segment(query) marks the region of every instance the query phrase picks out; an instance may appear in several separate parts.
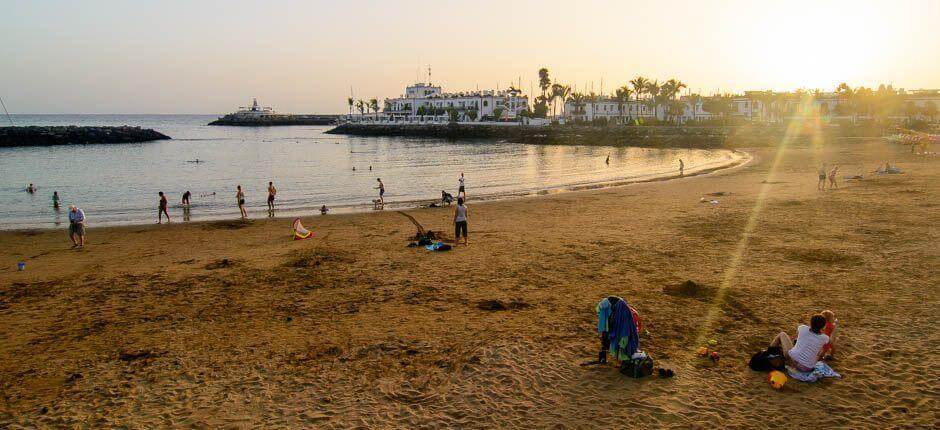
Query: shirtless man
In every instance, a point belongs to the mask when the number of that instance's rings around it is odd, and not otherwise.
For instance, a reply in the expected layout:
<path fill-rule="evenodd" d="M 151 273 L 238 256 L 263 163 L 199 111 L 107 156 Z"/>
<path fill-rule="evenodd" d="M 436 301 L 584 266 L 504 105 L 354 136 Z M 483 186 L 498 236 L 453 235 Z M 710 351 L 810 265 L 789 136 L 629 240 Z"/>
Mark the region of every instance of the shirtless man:
<path fill-rule="evenodd" d="M 269 182 L 268 188 L 268 192 L 267 203 L 269 212 L 273 215 L 274 208 L 274 204 L 275 198 L 277 191 L 273 184 L 273 182 Z"/>

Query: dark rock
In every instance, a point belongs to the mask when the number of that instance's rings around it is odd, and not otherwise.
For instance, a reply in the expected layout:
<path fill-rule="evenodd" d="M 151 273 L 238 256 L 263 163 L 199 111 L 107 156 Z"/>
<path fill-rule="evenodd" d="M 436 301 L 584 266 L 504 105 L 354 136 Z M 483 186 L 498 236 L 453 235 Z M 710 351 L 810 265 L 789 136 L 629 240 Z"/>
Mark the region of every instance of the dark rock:
<path fill-rule="evenodd" d="M 143 129 L 139 127 L 121 126 L 27 126 L 23 127 L 0 127 L 0 147 L 43 146 L 77 144 L 104 144 L 133 143 L 160 140 L 168 140 L 170 137 L 151 129 Z"/>
<path fill-rule="evenodd" d="M 508 302 L 504 302 L 499 300 L 483 300 L 477 303 L 479 309 L 489 311 L 499 311 L 523 309 L 530 306 L 528 303 L 516 300 Z"/>

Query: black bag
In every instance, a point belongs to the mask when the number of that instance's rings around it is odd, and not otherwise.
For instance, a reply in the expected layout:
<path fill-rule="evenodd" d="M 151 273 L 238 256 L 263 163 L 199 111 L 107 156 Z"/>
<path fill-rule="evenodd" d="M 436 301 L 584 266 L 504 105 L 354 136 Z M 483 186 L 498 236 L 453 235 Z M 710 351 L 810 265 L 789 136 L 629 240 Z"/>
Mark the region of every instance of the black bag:
<path fill-rule="evenodd" d="M 753 355 L 749 362 L 749 366 L 752 370 L 765 372 L 773 370 L 783 371 L 785 368 L 785 361 L 781 347 L 774 346 L 768 348 Z"/>
<path fill-rule="evenodd" d="M 652 374 L 654 365 L 652 358 L 648 356 L 645 357 L 621 361 L 620 369 L 620 373 L 635 378 L 641 378 Z"/>

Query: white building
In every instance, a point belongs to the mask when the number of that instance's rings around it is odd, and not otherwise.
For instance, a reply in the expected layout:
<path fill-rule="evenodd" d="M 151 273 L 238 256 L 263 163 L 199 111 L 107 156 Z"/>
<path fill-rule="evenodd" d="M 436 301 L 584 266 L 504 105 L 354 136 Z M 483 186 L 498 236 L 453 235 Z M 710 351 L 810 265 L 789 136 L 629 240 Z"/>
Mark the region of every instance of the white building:
<path fill-rule="evenodd" d="M 458 121 L 505 120 L 517 120 L 520 114 L 528 109 L 528 97 L 516 89 L 502 90 L 493 90 L 447 93 L 443 92 L 441 87 L 427 83 L 417 83 L 407 87 L 400 97 L 386 100 L 384 110 L 379 118 L 380 121 L 410 121 L 430 119 L 438 119 L 435 117 L 448 117 L 447 110 L 454 109 L 458 111 Z M 495 117 L 499 112 L 499 118 Z"/>

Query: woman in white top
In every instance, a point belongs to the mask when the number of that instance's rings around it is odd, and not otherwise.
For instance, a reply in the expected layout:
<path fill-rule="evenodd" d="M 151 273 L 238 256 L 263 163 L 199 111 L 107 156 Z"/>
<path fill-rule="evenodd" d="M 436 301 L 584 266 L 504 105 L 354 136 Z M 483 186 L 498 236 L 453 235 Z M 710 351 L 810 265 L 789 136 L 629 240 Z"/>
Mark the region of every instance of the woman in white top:
<path fill-rule="evenodd" d="M 464 203 L 463 197 L 459 197 L 457 201 L 457 206 L 455 207 L 454 218 L 455 238 L 454 245 L 457 245 L 462 234 L 464 238 L 464 244 L 468 246 L 468 227 L 467 223 L 468 219 L 468 210 Z"/>
<path fill-rule="evenodd" d="M 820 314 L 812 315 L 810 327 L 804 324 L 799 325 L 795 344 L 785 332 L 781 332 L 772 342 L 770 346 L 780 346 L 786 356 L 788 364 L 803 372 L 811 371 L 815 365 L 821 358 L 824 351 L 824 347 L 829 341 L 829 337 L 821 332 L 826 325 L 826 318 Z"/>

